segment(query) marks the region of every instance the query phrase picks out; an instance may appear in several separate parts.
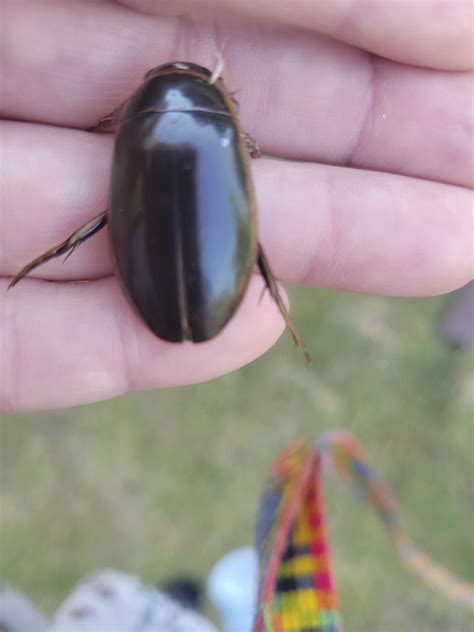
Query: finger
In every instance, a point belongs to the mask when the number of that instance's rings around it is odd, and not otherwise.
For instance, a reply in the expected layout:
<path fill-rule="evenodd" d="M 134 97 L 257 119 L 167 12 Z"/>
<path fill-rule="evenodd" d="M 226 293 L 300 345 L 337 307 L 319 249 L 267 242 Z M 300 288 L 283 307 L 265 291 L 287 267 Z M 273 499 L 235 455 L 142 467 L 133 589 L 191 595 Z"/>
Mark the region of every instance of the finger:
<path fill-rule="evenodd" d="M 244 128 L 255 136 L 264 152 L 295 159 L 351 165 L 441 180 L 453 184 L 472 185 L 474 177 L 472 146 L 473 113 L 472 102 L 472 76 L 460 73 L 448 73 L 401 66 L 369 55 L 350 47 L 294 30 L 263 29 L 255 25 L 236 26 L 222 25 L 216 31 L 212 25 L 181 19 L 158 20 L 112 5 L 29 5 L 25 14 L 24 3 L 7 4 L 5 69 L 0 110 L 8 117 L 42 121 L 65 126 L 88 127 L 124 100 L 139 83 L 146 69 L 173 58 L 190 59 L 211 67 L 215 62 L 215 50 L 223 49 L 226 64 L 224 76 L 230 89 L 242 88 L 237 96 L 241 104 L 241 117 Z"/>
<path fill-rule="evenodd" d="M 270 257 L 275 275 L 286 280 L 325 287 L 378 294 L 406 296 L 423 296 L 440 294 L 454 290 L 472 279 L 474 262 L 472 255 L 474 209 L 472 192 L 463 188 L 389 174 L 319 165 L 261 161 L 256 170 L 257 201 L 259 210 L 260 238 Z"/>
<path fill-rule="evenodd" d="M 261 159 L 251 163 L 256 187 L 260 237 L 277 276 L 282 279 L 347 290 L 399 295 L 425 295 L 446 292 L 470 280 L 472 273 L 472 193 L 462 188 L 388 174 L 327 166 Z M 4 190 L 3 221 L 4 250 L 0 263 L 0 275 L 12 276 L 27 262 L 61 241 L 70 233 L 103 210 L 105 205 L 112 139 L 108 136 L 90 135 L 83 132 L 12 123 L 16 138 L 22 135 L 31 149 L 28 155 L 22 148 L 16 160 L 13 153 L 0 178 Z M 65 263 L 54 261 L 34 271 L 41 279 L 89 279 L 111 274 L 112 268 L 105 235 L 101 234 L 80 247 Z M 44 148 L 34 157 L 37 147 Z"/>
<path fill-rule="evenodd" d="M 179 0 L 172 3 L 162 0 L 120 0 L 122 4 L 154 14 L 178 16 L 186 12 L 199 17 L 206 15 L 214 18 L 218 15 L 240 15 L 252 20 L 258 19 L 265 23 L 269 21 L 311 29 L 396 61 L 410 64 L 455 70 L 472 69 L 472 46 L 474 15 L 473 4 L 467 1 L 449 1 L 429 0 L 413 2 L 381 2 L 377 0 L 340 0 L 336 2 L 307 0 L 272 0 L 217 0 L 213 1 Z"/>
<path fill-rule="evenodd" d="M 237 369 L 265 352 L 281 335 L 284 325 L 280 314 L 268 295 L 258 304 L 263 282 L 260 278 L 253 278 L 243 303 L 235 316 L 220 334 L 212 341 L 197 344 L 187 343 L 177 344 L 167 343 L 157 338 L 141 323 L 127 304 L 115 281 L 110 278 L 84 284 L 54 284 L 41 281 L 27 280 L 13 292 L 6 293 L 6 282 L 0 282 L 2 352 L 0 356 L 0 411 L 14 412 L 70 406 L 117 396 L 128 391 L 175 386 L 204 381 Z"/>

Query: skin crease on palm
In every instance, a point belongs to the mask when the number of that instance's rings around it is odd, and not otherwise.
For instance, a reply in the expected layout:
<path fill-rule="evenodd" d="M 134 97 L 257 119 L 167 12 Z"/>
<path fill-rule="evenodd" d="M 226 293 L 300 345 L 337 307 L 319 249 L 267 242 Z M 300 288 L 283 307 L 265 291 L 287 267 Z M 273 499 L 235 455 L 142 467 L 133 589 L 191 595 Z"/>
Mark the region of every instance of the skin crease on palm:
<path fill-rule="evenodd" d="M 85 243 L 67 260 L 48 263 L 7 293 L 8 282 L 24 263 L 63 239 L 84 222 L 106 208 L 113 135 L 84 131 L 131 93 L 149 68 L 169 61 L 186 60 L 214 68 L 218 50 L 225 59 L 224 79 L 229 89 L 237 91 L 243 128 L 256 138 L 263 151 L 286 161 L 256 160 L 251 166 L 256 188 L 260 239 L 279 280 L 385 295 L 424 296 L 450 292 L 472 279 L 473 89 L 472 76 L 473 4 L 453 1 L 333 2 L 310 0 L 199 0 L 153 1 L 0 0 L 1 82 L 0 89 L 1 189 L 0 294 L 0 409 L 7 412 L 53 408 L 91 402 L 129 391 L 201 382 L 235 369 L 265 352 L 283 332 L 282 319 L 268 295 L 259 303 L 262 282 L 257 274 L 237 315 L 217 338 L 201 345 L 164 343 L 147 331 L 126 303 L 114 277 L 105 231 Z"/>

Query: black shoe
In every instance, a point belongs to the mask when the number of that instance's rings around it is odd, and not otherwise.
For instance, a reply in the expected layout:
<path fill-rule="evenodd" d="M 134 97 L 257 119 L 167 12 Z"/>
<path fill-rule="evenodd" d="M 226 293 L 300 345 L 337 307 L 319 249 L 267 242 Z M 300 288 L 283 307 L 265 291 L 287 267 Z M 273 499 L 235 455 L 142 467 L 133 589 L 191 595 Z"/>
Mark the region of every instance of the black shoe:
<path fill-rule="evenodd" d="M 185 608 L 196 610 L 198 610 L 202 593 L 202 587 L 199 582 L 199 581 L 193 578 L 182 577 L 169 580 L 158 588 Z"/>

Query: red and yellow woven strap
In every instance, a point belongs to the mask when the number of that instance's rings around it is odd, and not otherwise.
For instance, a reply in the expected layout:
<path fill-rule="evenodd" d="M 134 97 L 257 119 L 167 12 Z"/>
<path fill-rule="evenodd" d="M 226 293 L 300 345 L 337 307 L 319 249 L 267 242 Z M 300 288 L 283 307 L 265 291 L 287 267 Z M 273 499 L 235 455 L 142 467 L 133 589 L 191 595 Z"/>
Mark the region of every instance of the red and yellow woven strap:
<path fill-rule="evenodd" d="M 259 604 L 253 632 L 341 632 L 342 628 L 333 578 L 327 533 L 325 528 L 321 478 L 327 464 L 331 464 L 340 475 L 358 486 L 374 506 L 387 529 L 404 563 L 426 583 L 438 589 L 448 598 L 474 609 L 474 586 L 460 579 L 447 569 L 433 561 L 417 548 L 400 526 L 396 507 L 386 486 L 368 465 L 360 444 L 347 432 L 339 431 L 326 434 L 316 443 L 302 439 L 295 441 L 282 452 L 275 462 L 261 503 L 257 525 L 257 546 L 260 556 L 260 571 Z"/>

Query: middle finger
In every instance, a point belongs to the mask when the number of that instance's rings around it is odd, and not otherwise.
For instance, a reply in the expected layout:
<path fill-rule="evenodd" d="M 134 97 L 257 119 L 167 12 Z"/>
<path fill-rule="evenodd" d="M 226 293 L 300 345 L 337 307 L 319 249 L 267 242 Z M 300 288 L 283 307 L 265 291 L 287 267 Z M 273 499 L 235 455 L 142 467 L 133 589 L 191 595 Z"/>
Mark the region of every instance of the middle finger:
<path fill-rule="evenodd" d="M 453 289 L 472 278 L 471 235 L 472 193 L 459 187 L 388 174 L 328 166 L 262 159 L 252 163 L 257 193 L 259 234 L 277 276 L 287 280 L 350 290 L 389 294 L 435 294 Z M 81 225 L 106 208 L 112 137 L 39 125 L 3 122 L 0 126 L 0 135 L 9 160 L 0 172 L 0 188 L 4 193 L 2 204 L 3 222 L 1 232 L 5 247 L 0 254 L 0 276 L 13 275 L 28 261 L 62 240 Z M 82 246 L 64 265 L 58 259 L 35 270 L 33 276 L 55 279 L 87 279 L 105 276 L 113 271 L 106 243 L 106 233 L 102 233 Z"/>

